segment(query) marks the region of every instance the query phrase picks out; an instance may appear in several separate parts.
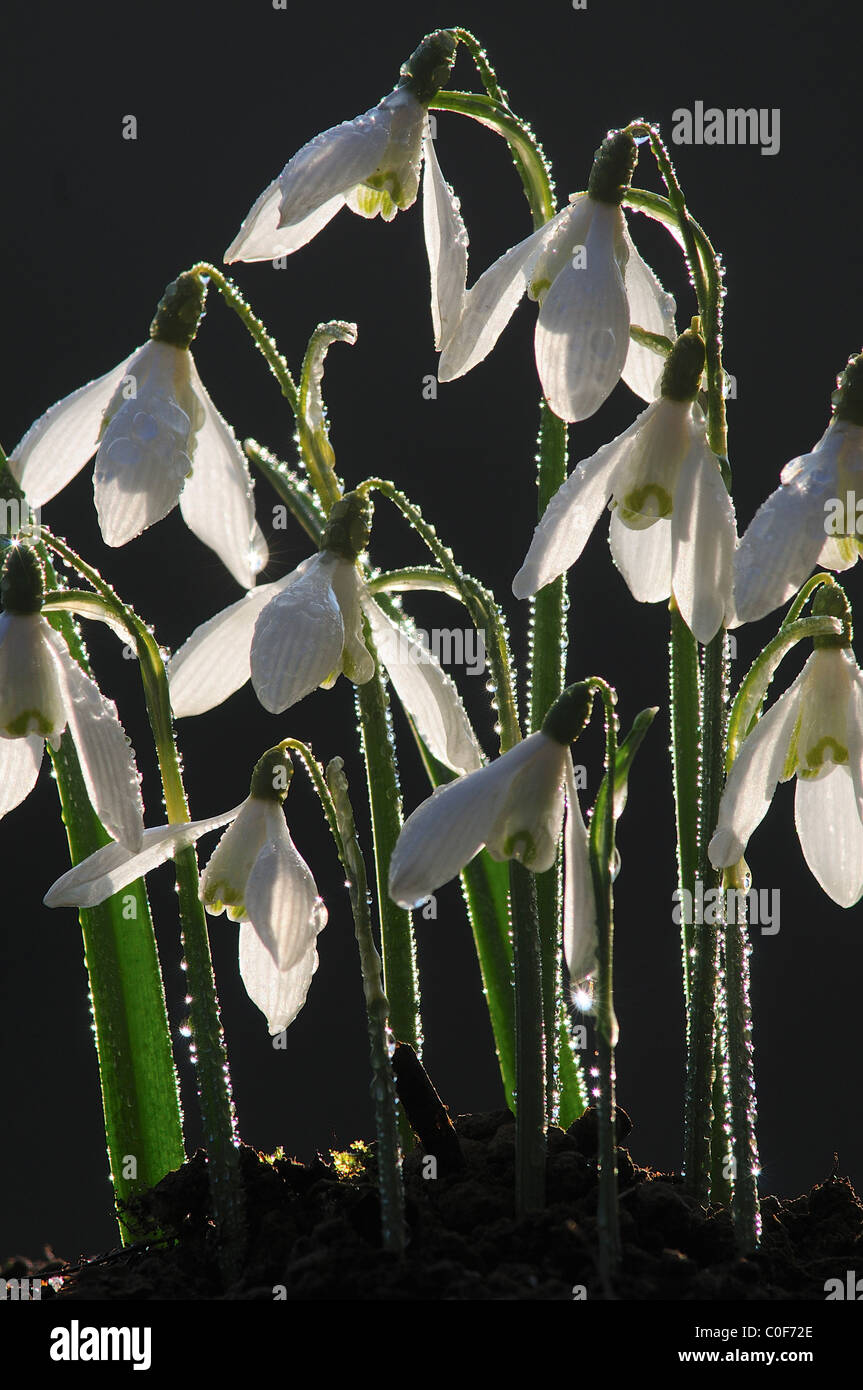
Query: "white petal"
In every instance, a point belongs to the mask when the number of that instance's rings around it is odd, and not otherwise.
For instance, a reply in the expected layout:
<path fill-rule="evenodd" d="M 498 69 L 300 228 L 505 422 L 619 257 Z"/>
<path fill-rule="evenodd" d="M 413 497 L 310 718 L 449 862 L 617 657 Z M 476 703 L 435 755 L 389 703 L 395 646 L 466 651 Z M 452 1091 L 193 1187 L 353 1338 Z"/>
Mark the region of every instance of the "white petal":
<path fill-rule="evenodd" d="M 424 137 L 423 224 L 431 278 L 431 307 L 435 346 L 439 350 L 448 343 L 460 319 L 465 302 L 468 254 L 468 236 L 461 214 L 458 200 L 443 176 L 437 158 L 434 142 L 426 132 Z"/>
<path fill-rule="evenodd" d="M 365 645 L 362 619 L 361 596 L 363 592 L 363 585 L 356 563 L 338 557 L 330 566 L 330 582 L 341 612 L 344 630 L 344 639 L 341 668 L 346 676 L 356 684 L 364 684 L 373 677 L 375 670 L 374 660 Z"/>
<path fill-rule="evenodd" d="M 176 504 L 187 475 L 191 472 L 195 437 L 204 413 L 191 388 L 191 357 L 188 350 L 150 340 L 128 363 L 127 374 L 136 380 L 136 396 L 121 401 L 117 392 L 106 413 L 106 423 L 96 458 L 94 473 L 94 496 L 103 538 L 110 547 L 122 546 L 170 512 Z"/>
<path fill-rule="evenodd" d="M 271 713 L 281 713 L 340 671 L 345 634 L 341 610 L 332 586 L 334 557 L 322 552 L 312 558 L 303 576 L 267 604 L 257 619 L 251 646 L 251 670 L 252 682 L 259 700 Z"/>
<path fill-rule="evenodd" d="M 664 336 L 674 342 L 676 335 L 674 316 L 675 304 L 673 296 L 666 292 L 653 271 L 641 257 L 625 224 L 624 235 L 629 253 L 624 278 L 630 313 L 630 322 L 652 333 Z M 634 393 L 647 401 L 657 398 L 664 365 L 664 358 L 630 339 L 629 349 L 622 373 L 622 378 Z"/>
<path fill-rule="evenodd" d="M 750 837 L 763 818 L 770 804 L 777 782 L 784 776 L 791 738 L 801 708 L 803 672 L 760 720 L 743 742 L 731 770 L 721 799 L 717 828 L 708 847 L 709 858 L 715 869 L 736 864 L 742 856 Z"/>
<path fill-rule="evenodd" d="M 52 738 L 60 734 L 66 726 L 67 714 L 63 693 L 60 670 L 48 635 L 52 630 L 41 614 L 21 615 L 3 612 L 0 616 L 0 735 L 10 738 L 23 738 L 27 733 Z"/>
<path fill-rule="evenodd" d="M 98 687 L 72 657 L 62 639 L 45 622 L 46 633 L 58 660 L 69 729 L 78 754 L 83 778 L 94 809 L 105 828 L 114 838 L 135 852 L 141 847 L 144 832 L 140 780 L 133 750 L 118 718 L 115 704 L 105 699 Z"/>
<path fill-rule="evenodd" d="M 825 526 L 825 502 L 836 495 L 837 479 L 830 458 L 813 453 L 807 466 L 799 468 L 792 480 L 782 485 L 761 505 L 740 542 L 735 559 L 735 609 L 740 622 L 755 621 L 790 599 L 813 569 L 827 537 Z"/>
<path fill-rule="evenodd" d="M 493 347 L 530 283 L 533 267 L 546 246 L 558 232 L 561 219 L 570 214 L 568 207 L 506 253 L 484 272 L 466 295 L 460 320 L 448 343 L 444 345 L 438 368 L 438 380 L 442 382 L 452 380 L 466 373 L 486 357 Z"/>
<path fill-rule="evenodd" d="M 435 758 L 458 773 L 472 772 L 482 766 L 482 753 L 455 685 L 424 641 L 412 636 L 389 618 L 374 601 L 367 599 L 363 606 L 369 621 L 379 658 L 403 706 L 415 724 L 421 737 Z"/>
<path fill-rule="evenodd" d="M 425 901 L 432 892 L 455 876 L 494 835 L 501 815 L 506 812 L 513 784 L 519 772 L 546 751 L 541 746 L 550 742 L 542 733 L 536 733 L 490 764 L 436 790 L 405 822 L 391 860 L 389 882 L 389 894 L 400 906 L 413 907 Z"/>
<path fill-rule="evenodd" d="M 257 858 L 266 844 L 270 831 L 269 804 L 261 799 L 249 796 L 236 818 L 220 839 L 200 876 L 199 895 L 208 913 L 218 915 L 226 909 L 235 921 L 247 918 L 245 898 L 248 879 Z"/>
<path fill-rule="evenodd" d="M 44 740 L 40 737 L 32 735 L 23 738 L 0 738 L 0 817 L 4 816 L 22 802 L 31 791 L 37 780 L 44 752 Z"/>
<path fill-rule="evenodd" d="M 300 964 L 308 955 L 318 933 L 327 923 L 327 911 L 319 896 L 311 871 L 296 849 L 287 830 L 281 806 L 271 803 L 272 811 L 270 818 L 271 837 L 257 858 L 248 879 L 246 901 L 248 918 L 279 971 L 285 972 Z"/>
<path fill-rule="evenodd" d="M 615 508 L 610 515 L 609 544 L 615 564 L 621 572 L 634 598 L 640 602 L 658 602 L 669 598 L 671 590 L 671 524 L 669 519 L 660 519 L 648 528 L 637 530 L 622 524 Z"/>
<path fill-rule="evenodd" d="M 596 906 L 590 866 L 588 833 L 582 817 L 575 782 L 571 755 L 567 751 L 566 764 L 566 815 L 564 833 L 564 954 L 572 985 L 576 985 L 596 972 L 597 965 L 598 936 L 596 918 Z"/>
<path fill-rule="evenodd" d="M 795 821 L 801 846 L 808 866 L 825 893 L 841 907 L 847 908 L 855 904 L 863 894 L 863 831 L 851 776 L 845 765 L 838 765 L 825 776 L 809 781 L 798 776 L 795 799 Z"/>
<path fill-rule="evenodd" d="M 556 858 L 564 812 L 563 784 L 566 750 L 553 739 L 541 733 L 536 738 L 533 754 L 514 774 L 508 795 L 488 835 L 486 846 L 491 856 L 499 860 L 512 857 L 524 862 L 535 872 L 542 872 L 551 867 Z"/>
<path fill-rule="evenodd" d="M 649 406 L 628 429 L 580 463 L 551 500 L 536 529 L 526 558 L 513 583 L 513 592 L 517 598 L 526 598 L 566 571 L 580 555 L 611 494 L 616 467 L 624 459 L 630 441 L 655 406 Z"/>
<path fill-rule="evenodd" d="M 255 519 L 254 490 L 247 463 L 232 430 L 215 408 L 192 360 L 191 369 L 192 385 L 203 406 L 205 419 L 198 433 L 192 456 L 192 473 L 186 479 L 180 498 L 181 512 L 189 528 L 207 545 L 216 552 L 239 583 L 247 589 L 254 585 L 256 575 L 268 561 L 268 549 Z"/>
<path fill-rule="evenodd" d="M 708 643 L 732 613 L 733 572 L 736 537 L 736 525 L 733 504 L 722 479 L 717 463 L 696 420 L 693 424 L 693 445 L 682 465 L 675 495 L 671 526 L 673 558 L 673 592 L 683 619 L 699 642 Z"/>
<path fill-rule="evenodd" d="M 312 945 L 304 958 L 292 969 L 285 971 L 278 970 L 269 951 L 250 923 L 242 923 L 239 934 L 239 963 L 241 976 L 248 995 L 267 1018 L 270 1035 L 275 1035 L 290 1025 L 304 1005 L 311 982 L 318 965 L 317 949 Z"/>
<path fill-rule="evenodd" d="M 100 377 L 86 384 L 53 406 L 34 423 L 12 452 L 9 461 L 10 467 L 32 507 L 40 507 L 52 498 L 79 472 L 96 450 L 103 413 L 126 372 L 126 361 Z"/>
<path fill-rule="evenodd" d="M 97 905 L 172 857 L 177 850 L 188 847 L 203 835 L 226 824 L 237 816 L 242 808 L 238 807 L 220 816 L 183 824 L 173 824 L 145 830 L 142 849 L 137 853 L 132 853 L 117 841 L 105 846 L 71 869 L 55 882 L 43 899 L 48 907 L 64 906 L 91 907 Z"/>
<path fill-rule="evenodd" d="M 220 704 L 251 678 L 250 652 L 256 620 L 266 605 L 298 576 L 301 567 L 280 581 L 259 586 L 197 628 L 168 662 L 167 669 L 172 707 L 176 718 L 199 714 Z"/>
<path fill-rule="evenodd" d="M 338 195 L 344 195 L 356 185 L 364 183 L 373 174 L 386 153 L 394 115 L 393 102 L 386 99 L 375 107 L 352 120 L 344 122 L 316 136 L 295 154 L 279 176 L 281 195 L 280 227 L 284 228 L 300 222 Z"/>
<path fill-rule="evenodd" d="M 595 202 L 585 244 L 585 265 L 577 269 L 570 261 L 558 274 L 543 298 L 535 333 L 536 366 L 550 409 L 564 420 L 580 421 L 594 414 L 619 381 L 629 350 L 629 308 L 617 252 L 617 238 L 623 225 L 620 208 Z"/>
<path fill-rule="evenodd" d="M 271 260 L 290 254 L 308 243 L 336 214 L 344 205 L 345 199 L 341 194 L 331 198 L 315 209 L 304 218 L 288 227 L 280 227 L 279 220 L 282 195 L 280 178 L 275 178 L 259 197 L 244 220 L 236 237 L 224 254 L 225 264 Z"/>

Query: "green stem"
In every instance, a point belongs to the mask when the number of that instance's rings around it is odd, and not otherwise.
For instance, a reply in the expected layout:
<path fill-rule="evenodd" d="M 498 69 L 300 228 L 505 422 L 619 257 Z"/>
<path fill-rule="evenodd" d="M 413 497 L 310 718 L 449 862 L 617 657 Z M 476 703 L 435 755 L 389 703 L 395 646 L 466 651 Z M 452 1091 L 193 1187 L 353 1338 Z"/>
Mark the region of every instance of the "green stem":
<path fill-rule="evenodd" d="M 199 262 L 190 268 L 188 273 L 211 281 L 229 306 L 240 318 L 259 350 L 267 362 L 295 416 L 299 415 L 299 394 L 286 360 L 279 351 L 276 343 L 261 321 L 255 314 L 235 284 L 216 267 L 209 263 Z"/>
<path fill-rule="evenodd" d="M 805 619 L 794 618 L 785 620 L 778 633 L 767 643 L 753 663 L 739 687 L 729 718 L 727 742 L 726 773 L 730 771 L 741 744 L 753 727 L 773 676 L 781 660 L 799 641 L 829 635 L 839 635 L 842 630 L 841 620 L 823 614 Z"/>
<path fill-rule="evenodd" d="M 620 1263 L 620 1243 L 616 1156 L 616 1081 L 614 1055 L 618 1034 L 613 994 L 613 948 L 614 926 L 612 879 L 615 835 L 615 804 L 617 749 L 617 722 L 614 710 L 616 695 L 604 681 L 593 677 L 589 683 L 603 698 L 606 732 L 605 797 L 598 797 L 590 827 L 590 861 L 597 915 L 598 950 L 595 1004 L 599 1068 L 599 1091 L 597 1101 L 599 1176 L 598 1229 L 600 1276 L 608 1289 Z"/>
<path fill-rule="evenodd" d="M 366 771 L 373 836 L 384 974 L 384 989 L 390 1004 L 390 1023 L 396 1041 L 409 1043 L 421 1056 L 422 1040 L 415 941 L 410 913 L 395 904 L 389 896 L 388 883 L 390 861 L 402 827 L 401 795 L 393 750 L 389 704 L 368 622 L 364 619 L 365 645 L 375 659 L 375 673 L 370 680 L 356 687 L 356 699 Z"/>
<path fill-rule="evenodd" d="M 123 1244 L 154 1235 L 124 1203 L 152 1187 L 184 1161 L 181 1111 L 162 979 L 145 885 L 140 879 L 101 905 L 79 911 L 88 975 L 111 1177 L 118 1204 L 118 1221 Z M 110 841 L 89 801 L 74 744 L 67 733 L 51 754 L 73 866 Z M 71 617 L 59 614 L 52 621 L 81 667 L 89 673 L 86 650 Z M 57 582 L 45 555 L 48 583 Z"/>
<path fill-rule="evenodd" d="M 453 111 L 471 118 L 502 135 L 510 145 L 532 214 L 535 227 L 539 227 L 555 215 L 556 210 L 553 188 L 547 162 L 529 127 L 504 105 L 487 95 L 447 90 L 441 90 L 430 104 L 430 109 Z"/>
<path fill-rule="evenodd" d="M 333 758 L 328 765 L 326 774 L 341 842 L 341 857 L 346 872 L 360 958 L 369 1032 L 373 1095 L 377 1138 L 377 1161 L 383 1248 L 400 1255 L 405 1247 L 404 1197 L 400 1160 L 397 1105 L 389 1045 L 389 1006 L 381 976 L 382 963 L 376 948 L 372 929 L 365 863 L 357 838 L 354 818 L 341 758 Z"/>
<path fill-rule="evenodd" d="M 545 1053 L 542 1002 L 542 966 L 534 875 L 518 861 L 510 860 L 510 894 L 514 949 L 516 1016 L 516 1144 L 515 1195 L 517 1217 L 545 1206 Z"/>
<path fill-rule="evenodd" d="M 568 1030 L 559 1027 L 563 997 L 560 937 L 562 869 L 560 852 L 554 866 L 536 877 L 539 930 L 543 972 L 543 1010 L 545 1035 L 550 1051 L 546 1082 L 547 1086 L 546 1104 L 549 1120 L 555 1120 L 558 1095 L 567 1114 L 584 1095 L 578 1062 L 574 1057 Z M 530 636 L 529 732 L 535 732 L 564 687 L 566 658 L 567 614 L 566 580 L 563 575 L 541 589 L 531 600 Z M 538 442 L 537 515 L 540 520 L 549 503 L 567 478 L 567 424 L 552 413 L 544 400 L 540 404 L 540 424 Z M 571 1095 L 572 1068 L 576 1074 L 577 1099 Z M 569 1052 L 569 1067 L 561 1068 L 562 1054 Z M 565 1085 L 568 1071 L 571 1084 Z"/>
<path fill-rule="evenodd" d="M 673 779 L 677 833 L 678 886 L 680 893 L 682 971 L 688 1023 L 690 995 L 690 968 L 693 943 L 692 905 L 694 901 L 697 858 L 698 784 L 699 669 L 697 644 L 672 598 L 670 604 L 671 635 L 669 668 Z"/>
<path fill-rule="evenodd" d="M 756 1108 L 753 1056 L 752 1017 L 749 993 L 749 957 L 752 951 L 746 933 L 745 884 L 738 867 L 725 872 L 724 884 L 737 892 L 737 909 L 726 928 L 725 942 L 731 1144 L 734 1158 L 734 1179 L 732 1208 L 738 1245 L 743 1253 L 750 1253 L 758 1247 L 761 1226 L 757 1185 L 757 1177 L 760 1170 L 755 1130 Z"/>
<path fill-rule="evenodd" d="M 221 1025 L 205 913 L 199 897 L 198 864 L 194 847 L 190 846 L 174 855 L 188 993 L 191 998 L 189 1019 L 195 1052 L 198 1093 L 208 1153 L 208 1165 L 214 1218 L 220 1235 L 220 1261 L 226 1281 L 236 1273 L 242 1252 L 245 1228 L 244 1203 L 227 1056 Z M 148 628 L 86 562 L 56 537 L 43 533 L 45 543 L 83 576 L 103 599 L 135 641 L 148 714 L 156 746 L 168 823 L 182 824 L 190 819 L 174 736 L 168 685 L 160 650 Z"/>
<path fill-rule="evenodd" d="M 317 547 L 319 548 L 326 522 L 326 518 L 318 497 L 305 480 L 285 463 L 251 438 L 243 441 L 243 449 L 247 456 L 260 470 Z"/>

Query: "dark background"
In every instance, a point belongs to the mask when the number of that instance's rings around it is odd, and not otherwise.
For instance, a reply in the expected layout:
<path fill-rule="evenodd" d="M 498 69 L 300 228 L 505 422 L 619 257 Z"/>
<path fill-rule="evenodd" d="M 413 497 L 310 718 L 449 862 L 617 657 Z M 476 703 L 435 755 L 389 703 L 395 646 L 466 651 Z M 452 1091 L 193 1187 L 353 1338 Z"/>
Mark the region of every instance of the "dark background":
<path fill-rule="evenodd" d="M 516 110 L 532 122 L 555 169 L 560 196 L 585 185 L 593 152 L 608 128 L 643 114 L 670 132 L 675 107 L 780 107 L 781 152 L 769 158 L 751 146 L 672 149 L 691 207 L 726 258 L 726 366 L 737 378 L 738 399 L 729 402 L 730 450 L 741 530 L 790 457 L 808 450 L 824 431 L 835 374 L 861 345 L 857 42 L 814 8 L 726 3 L 709 11 L 694 6 L 540 0 L 526 10 L 487 3 L 272 7 L 269 0 L 215 7 L 158 1 L 138 10 L 104 4 L 7 10 L 4 87 L 4 389 L 0 432 L 7 451 L 49 404 L 124 359 L 142 342 L 163 285 L 198 258 L 218 261 L 256 196 L 307 138 L 374 105 L 425 31 L 455 21 L 473 29 L 486 44 Z M 357 321 L 358 345 L 332 349 L 325 384 L 339 469 L 349 485 L 372 472 L 392 476 L 420 504 L 463 563 L 504 601 L 523 671 L 526 609 L 508 590 L 532 534 L 537 386 L 531 346 L 536 308 L 524 303 L 488 360 L 426 402 L 422 378 L 435 370 L 419 204 L 389 225 L 343 213 L 283 268 L 237 265 L 234 275 L 296 371 L 314 324 L 331 317 Z M 35 792 L 0 828 L 4 879 L 0 982 L 4 1132 L 0 1253 L 92 1253 L 114 1242 L 96 1064 L 77 916 L 41 906 L 42 895 L 69 862 L 47 764 Z M 680 1167 L 684 1052 L 678 933 L 670 918 L 675 874 L 666 699 L 666 609 L 635 605 L 611 563 L 601 526 L 572 574 L 569 679 L 600 672 L 618 687 L 623 725 L 647 703 L 663 707 L 639 760 L 619 838 L 623 867 L 616 887 L 619 1100 L 634 1117 L 633 1155 L 660 1167 Z M 782 888 L 780 934 L 754 938 L 753 991 L 763 1189 L 790 1195 L 827 1175 L 838 1149 L 842 1172 L 863 1183 L 863 1132 L 859 1112 L 861 911 L 835 908 L 808 874 L 795 836 L 791 787 L 783 787 L 747 855 L 759 886 Z M 273 1051 L 264 1021 L 238 982 L 235 925 L 214 918 L 211 933 L 241 1132 L 247 1143 L 308 1156 L 372 1133 L 365 1028 L 356 950 L 342 877 L 313 795 L 299 773 L 286 804 L 292 832 L 330 908 L 318 974 L 284 1051 Z M 99 567 L 171 648 L 241 593 L 226 569 L 173 515 L 122 550 L 108 551 L 96 528 L 89 464 L 43 516 Z M 248 687 L 223 707 L 179 727 L 193 816 L 213 815 L 241 801 L 258 753 L 287 733 L 311 741 L 321 760 L 342 753 L 361 808 L 362 790 L 351 689 L 343 680 L 278 719 L 262 712 Z M 427 1066 L 452 1111 L 498 1106 L 502 1098 L 472 947 L 456 885 L 440 891 L 438 922 L 417 921 Z M 437 151 L 471 231 L 471 279 L 531 228 L 504 142 L 463 118 L 439 114 Z M 291 415 L 238 321 L 213 294 L 194 352 L 209 393 L 236 430 L 294 459 Z M 105 628 L 87 625 L 97 671 L 138 750 L 150 825 L 163 817 L 136 671 Z M 188 1045 L 180 1036 L 183 986 L 171 869 L 149 878 L 192 1146 L 198 1136 Z M 633 214 L 634 239 L 677 298 L 679 327 L 695 309 L 676 246 L 664 231 Z M 571 430 L 574 462 L 626 427 L 642 407 L 622 384 L 595 417 Z M 371 553 L 381 567 L 425 560 L 417 540 L 379 503 Z M 260 482 L 257 497 L 275 579 L 310 553 L 300 528 L 271 532 L 272 492 Z M 454 671 L 488 753 L 495 747 L 483 680 Z M 398 714 L 406 808 L 427 794 L 417 754 Z M 425 626 L 457 627 L 461 613 L 447 599 L 407 604 Z M 739 634 L 738 678 L 777 624 L 773 617 Z M 602 756 L 598 730 L 583 747 L 593 793 Z M 462 51 L 452 86 L 480 87 Z M 646 153 L 635 182 L 660 188 Z M 121 138 L 124 115 L 137 116 L 138 140 Z M 787 663 L 779 688 L 798 670 L 803 655 Z"/>

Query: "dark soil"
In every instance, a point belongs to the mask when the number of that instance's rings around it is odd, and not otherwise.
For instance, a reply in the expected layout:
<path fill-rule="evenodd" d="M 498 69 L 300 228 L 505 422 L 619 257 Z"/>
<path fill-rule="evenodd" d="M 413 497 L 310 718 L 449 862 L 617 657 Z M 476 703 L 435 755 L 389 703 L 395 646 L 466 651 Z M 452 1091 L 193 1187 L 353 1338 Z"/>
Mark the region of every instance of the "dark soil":
<path fill-rule="evenodd" d="M 225 1291 L 220 1276 L 214 1230 L 209 1220 L 205 1157 L 201 1152 L 144 1198 L 144 1209 L 170 1237 L 164 1244 L 131 1246 L 72 1265 L 7 1262 L 3 1275 L 63 1277 L 56 1294 L 46 1287 L 43 1297 L 64 1300 L 274 1300 L 570 1300 L 582 1285 L 588 1299 L 661 1300 L 825 1300 L 824 1281 L 863 1266 L 863 1206 L 848 1181 L 834 1175 L 794 1200 L 762 1198 L 763 1234 L 760 1251 L 742 1258 L 736 1250 L 730 1214 L 722 1208 L 703 1209 L 686 1192 L 679 1176 L 636 1166 L 624 1146 L 617 1151 L 623 1250 L 622 1271 L 612 1291 L 604 1290 L 597 1270 L 595 1113 L 590 1110 L 567 1131 L 551 1129 L 548 1141 L 548 1205 L 542 1212 L 515 1220 L 513 1206 L 514 1120 L 508 1111 L 459 1116 L 435 1178 L 422 1176 L 431 1167 L 419 1147 L 404 1161 L 409 1239 L 404 1257 L 382 1251 L 373 1149 L 360 1148 L 350 1157 L 304 1164 L 287 1157 L 267 1158 L 246 1147 L 242 1151 L 249 1235 L 242 1275 Z M 617 1136 L 625 1138 L 630 1125 L 621 1111 Z"/>

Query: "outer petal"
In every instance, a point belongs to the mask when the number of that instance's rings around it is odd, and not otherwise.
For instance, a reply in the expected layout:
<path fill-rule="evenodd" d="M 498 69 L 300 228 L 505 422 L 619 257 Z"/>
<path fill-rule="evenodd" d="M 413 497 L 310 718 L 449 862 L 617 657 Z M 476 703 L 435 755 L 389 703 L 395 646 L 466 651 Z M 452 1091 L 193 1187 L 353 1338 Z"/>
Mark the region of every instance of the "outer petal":
<path fill-rule="evenodd" d="M 468 236 L 461 214 L 458 200 L 443 176 L 437 158 L 434 143 L 427 131 L 424 136 L 423 215 L 424 232 L 431 278 L 431 307 L 435 346 L 439 350 L 448 343 L 461 317 L 465 301 L 468 257 Z"/>
<path fill-rule="evenodd" d="M 173 711 L 177 718 L 199 714 L 221 703 L 251 678 L 250 653 L 255 624 L 266 605 L 293 582 L 310 562 L 306 562 L 280 581 L 259 586 L 197 628 L 169 661 L 167 669 Z"/>
<path fill-rule="evenodd" d="M 515 858 L 529 866 L 534 872 L 542 872 L 551 867 L 556 857 L 564 811 L 563 782 L 566 750 L 541 732 L 537 737 L 532 756 L 515 772 L 508 795 L 495 820 L 486 842 L 489 853 L 496 859 Z"/>
<path fill-rule="evenodd" d="M 313 944 L 301 961 L 291 969 L 279 972 L 270 953 L 250 923 L 242 923 L 239 935 L 239 966 L 244 985 L 249 996 L 266 1017 L 270 1034 L 275 1035 L 290 1025 L 303 1006 L 314 974 L 319 966 L 316 948 Z"/>
<path fill-rule="evenodd" d="M 321 552 L 312 558 L 303 576 L 267 604 L 257 619 L 251 646 L 251 677 L 258 699 L 271 713 L 279 713 L 290 707 L 319 686 L 334 672 L 340 672 L 345 636 L 342 614 L 332 585 L 334 557 Z"/>
<path fill-rule="evenodd" d="M 56 495 L 80 470 L 96 450 L 103 413 L 126 373 L 126 361 L 100 377 L 88 383 L 54 405 L 34 423 L 12 452 L 9 460 L 10 468 L 32 507 L 40 507 Z"/>
<path fill-rule="evenodd" d="M 281 807 L 270 802 L 269 826 L 270 838 L 257 858 L 249 876 L 246 892 L 246 905 L 248 918 L 280 973 L 290 970 L 306 958 L 320 930 L 327 924 L 327 910 L 319 896 L 311 871 L 296 849 L 288 832 Z"/>
<path fill-rule="evenodd" d="M 52 630 L 40 614 L 22 615 L 5 613 L 0 614 L 0 737 L 23 738 L 27 733 L 52 738 L 59 735 L 67 725 L 67 715 L 58 663 L 54 654 L 54 646 L 46 639 Z"/>
<path fill-rule="evenodd" d="M 106 830 L 129 850 L 137 851 L 143 843 L 143 807 L 140 790 L 140 779 L 133 750 L 118 718 L 115 704 L 105 699 L 98 687 L 74 660 L 59 635 L 45 622 L 46 636 L 57 656 L 69 729 L 79 756 L 82 774 L 91 802 Z"/>
<path fill-rule="evenodd" d="M 28 795 L 37 781 L 44 750 L 44 741 L 40 736 L 31 735 L 24 738 L 0 738 L 0 818 L 19 805 Z"/>
<path fill-rule="evenodd" d="M 825 501 L 836 495 L 837 479 L 829 458 L 813 452 L 806 467 L 800 467 L 791 481 L 780 486 L 760 507 L 740 542 L 735 559 L 735 608 L 740 623 L 755 621 L 790 599 L 812 570 L 825 543 Z"/>
<path fill-rule="evenodd" d="M 625 287 L 629 305 L 630 321 L 652 333 L 663 335 L 673 342 L 676 336 L 675 319 L 675 302 L 673 296 L 664 290 L 656 275 L 639 254 L 625 222 L 624 237 L 629 253 L 624 276 Z M 648 402 L 658 396 L 664 360 L 648 348 L 643 347 L 630 338 L 629 349 L 622 373 L 622 378 L 634 393 Z"/>
<path fill-rule="evenodd" d="M 385 99 L 375 107 L 350 121 L 346 121 L 316 136 L 296 153 L 282 171 L 278 180 L 281 192 L 280 227 L 284 228 L 303 221 L 328 202 L 371 177 L 386 153 L 393 121 L 392 100 Z"/>
<path fill-rule="evenodd" d="M 628 429 L 580 463 L 552 499 L 536 529 L 526 558 L 513 583 L 513 592 L 517 598 L 526 598 L 567 570 L 579 556 L 611 493 L 615 471 L 624 458 L 630 441 L 644 421 L 647 412 L 643 412 Z"/>
<path fill-rule="evenodd" d="M 444 347 L 438 367 L 438 379 L 442 382 L 452 380 L 464 374 L 484 359 L 493 347 L 530 283 L 533 267 L 548 244 L 557 234 L 563 219 L 571 215 L 571 208 L 567 207 L 549 222 L 512 248 L 483 273 L 466 295 L 460 320 L 448 343 Z"/>
<path fill-rule="evenodd" d="M 344 206 L 345 200 L 341 194 L 331 198 L 315 209 L 304 218 L 288 227 L 279 226 L 279 219 L 282 196 L 280 178 L 275 178 L 259 197 L 244 220 L 236 237 L 224 254 L 224 261 L 229 264 L 239 261 L 250 262 L 269 260 L 292 253 L 309 242 L 335 215 Z"/>
<path fill-rule="evenodd" d="M 185 521 L 194 534 L 218 554 L 237 581 L 246 588 L 254 586 L 256 574 L 268 563 L 268 548 L 255 519 L 254 490 L 248 467 L 232 430 L 214 406 L 192 361 L 190 382 L 204 409 L 204 421 L 198 432 L 192 459 L 193 467 L 180 496 L 180 507 Z"/>
<path fill-rule="evenodd" d="M 190 387 L 191 357 L 188 350 L 151 340 L 128 362 L 128 374 L 137 380 L 136 397 L 118 401 L 118 392 L 109 406 L 94 472 L 94 496 L 103 538 L 108 546 L 120 547 L 168 514 L 177 503 L 187 475 L 191 472 L 195 437 L 204 413 Z"/>
<path fill-rule="evenodd" d="M 238 807 L 220 816 L 183 824 L 173 824 L 145 830 L 142 849 L 134 854 L 117 842 L 105 846 L 71 869 L 54 883 L 43 899 L 48 907 L 66 906 L 85 907 L 95 906 L 173 856 L 178 849 L 185 848 L 210 831 L 222 827 L 237 816 L 242 808 Z"/>
<path fill-rule="evenodd" d="M 454 683 L 444 671 L 426 644 L 409 634 L 389 618 L 373 600 L 366 598 L 363 603 L 380 659 L 401 702 L 434 757 L 458 773 L 472 772 L 482 766 L 482 752 Z"/>
<path fill-rule="evenodd" d="M 696 419 L 693 423 L 693 444 L 682 465 L 675 495 L 671 524 L 673 559 L 673 591 L 682 616 L 697 640 L 707 644 L 733 612 L 733 572 L 736 537 L 736 523 L 733 505 L 699 423 Z"/>
<path fill-rule="evenodd" d="M 594 974 L 597 967 L 598 936 L 596 918 L 596 907 L 590 867 L 588 833 L 582 817 L 575 782 L 571 755 L 567 751 L 565 779 L 567 807 L 564 834 L 564 929 L 563 934 L 564 954 L 572 986 Z"/>
<path fill-rule="evenodd" d="M 614 562 L 622 574 L 634 598 L 641 602 L 656 602 L 669 599 L 671 590 L 672 554 L 672 531 L 670 519 L 661 518 L 644 530 L 636 530 L 623 524 L 614 509 L 611 514 L 609 542 Z"/>
<path fill-rule="evenodd" d="M 718 825 L 708 847 L 709 858 L 714 867 L 719 868 L 736 864 L 743 855 L 748 840 L 765 815 L 771 801 L 777 782 L 783 778 L 791 740 L 801 705 L 804 669 L 790 687 L 761 719 L 744 741 L 730 772 L 720 804 Z"/>
<path fill-rule="evenodd" d="M 548 741 L 542 733 L 536 733 L 490 764 L 435 791 L 405 822 L 391 860 L 389 883 L 390 896 L 401 906 L 414 907 L 425 901 L 432 892 L 457 874 L 489 840 L 506 805 L 516 775 L 537 756 L 539 740 Z"/>
<path fill-rule="evenodd" d="M 605 400 L 619 380 L 629 351 L 629 308 L 618 256 L 617 239 L 624 224 L 620 208 L 595 202 L 585 245 L 586 266 L 579 269 L 568 263 L 556 276 L 542 301 L 535 334 L 536 366 L 549 407 L 562 419 L 576 422 L 590 417 Z"/>
<path fill-rule="evenodd" d="M 838 765 L 825 776 L 810 781 L 798 777 L 795 800 L 795 821 L 802 850 L 808 866 L 822 888 L 839 906 L 847 908 L 855 904 L 863 894 L 863 831 L 851 776 L 846 766 Z"/>

